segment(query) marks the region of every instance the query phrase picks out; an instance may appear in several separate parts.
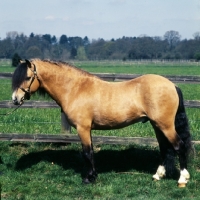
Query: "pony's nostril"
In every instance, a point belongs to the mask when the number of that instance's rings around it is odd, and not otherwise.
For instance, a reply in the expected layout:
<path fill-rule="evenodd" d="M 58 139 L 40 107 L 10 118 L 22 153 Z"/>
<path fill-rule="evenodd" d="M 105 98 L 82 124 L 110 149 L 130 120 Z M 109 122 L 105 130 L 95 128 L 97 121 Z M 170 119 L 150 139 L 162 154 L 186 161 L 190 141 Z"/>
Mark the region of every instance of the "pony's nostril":
<path fill-rule="evenodd" d="M 16 105 L 18 105 L 19 104 L 17 99 L 16 96 L 13 100 L 13 104 Z"/>

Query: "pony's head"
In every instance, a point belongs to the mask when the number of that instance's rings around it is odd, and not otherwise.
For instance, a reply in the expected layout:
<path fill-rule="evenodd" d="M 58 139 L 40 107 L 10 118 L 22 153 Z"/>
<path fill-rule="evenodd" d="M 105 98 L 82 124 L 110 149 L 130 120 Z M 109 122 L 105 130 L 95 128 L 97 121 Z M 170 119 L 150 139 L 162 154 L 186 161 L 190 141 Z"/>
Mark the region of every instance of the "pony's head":
<path fill-rule="evenodd" d="M 12 81 L 12 87 L 13 91 L 12 98 L 14 104 L 17 105 L 22 104 L 25 99 L 29 100 L 32 93 L 36 92 L 38 89 L 40 85 L 36 70 L 36 66 L 28 60 L 26 60 L 21 62 L 20 63 L 13 74 Z"/>

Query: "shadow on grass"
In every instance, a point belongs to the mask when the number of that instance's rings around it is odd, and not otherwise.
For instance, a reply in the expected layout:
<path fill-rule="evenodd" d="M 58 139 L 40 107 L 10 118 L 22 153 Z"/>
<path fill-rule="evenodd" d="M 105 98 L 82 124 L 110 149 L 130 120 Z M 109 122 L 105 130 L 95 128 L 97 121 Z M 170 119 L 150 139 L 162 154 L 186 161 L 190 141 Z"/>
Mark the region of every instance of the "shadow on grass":
<path fill-rule="evenodd" d="M 130 170 L 136 170 L 140 172 L 152 173 L 153 174 L 156 170 L 159 164 L 160 159 L 160 155 L 159 151 L 141 148 L 130 147 L 130 148 L 123 150 L 102 150 L 96 153 L 95 154 L 95 163 L 98 173 L 102 173 L 114 171 L 117 172 L 127 172 Z M 82 173 L 84 169 L 84 161 L 81 154 L 78 150 L 45 150 L 43 151 L 30 153 L 21 157 L 17 162 L 15 168 L 17 170 L 24 170 L 42 161 L 50 162 L 62 166 L 64 170 L 71 169 L 78 173 Z"/>

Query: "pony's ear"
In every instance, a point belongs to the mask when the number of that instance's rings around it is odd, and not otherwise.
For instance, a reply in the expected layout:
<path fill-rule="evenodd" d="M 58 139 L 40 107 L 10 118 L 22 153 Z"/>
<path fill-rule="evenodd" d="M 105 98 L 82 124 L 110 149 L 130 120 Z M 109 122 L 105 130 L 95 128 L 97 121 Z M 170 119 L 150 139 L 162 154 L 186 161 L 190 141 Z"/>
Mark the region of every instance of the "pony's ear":
<path fill-rule="evenodd" d="M 27 64 L 30 69 L 31 67 L 31 62 L 29 60 L 25 59 L 26 63 Z"/>
<path fill-rule="evenodd" d="M 20 59 L 19 62 L 19 63 L 23 63 L 24 61 Z"/>

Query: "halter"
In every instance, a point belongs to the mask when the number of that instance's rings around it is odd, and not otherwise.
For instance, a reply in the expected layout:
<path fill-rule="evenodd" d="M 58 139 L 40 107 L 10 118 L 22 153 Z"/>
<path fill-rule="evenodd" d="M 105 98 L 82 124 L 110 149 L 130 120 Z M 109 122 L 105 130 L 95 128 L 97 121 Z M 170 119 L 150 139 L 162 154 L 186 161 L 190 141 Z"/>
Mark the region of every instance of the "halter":
<path fill-rule="evenodd" d="M 34 70 L 29 69 L 33 72 L 33 76 L 31 77 L 31 81 L 29 86 L 26 91 L 25 89 L 20 87 L 21 90 L 25 93 L 24 97 L 21 98 L 29 100 L 31 95 L 30 88 L 32 84 L 36 77 L 39 82 L 40 82 L 38 77 L 37 75 L 36 68 L 35 64 L 33 64 L 34 66 Z M 0 112 L 0 116 L 6 116 L 11 114 L 15 111 L 20 107 L 21 107 L 23 103 L 19 105 L 17 106 L 19 107 L 17 107 L 11 111 L 6 113 L 1 114 Z"/>
<path fill-rule="evenodd" d="M 37 75 L 36 68 L 35 64 L 33 64 L 34 66 L 34 70 L 31 70 L 31 68 L 29 69 L 33 72 L 33 76 L 31 77 L 31 81 L 29 87 L 26 89 L 25 89 L 21 87 L 19 88 L 25 93 L 23 99 L 25 99 L 29 100 L 31 95 L 30 88 L 36 77 L 37 79 L 40 83 L 38 76 Z"/>

